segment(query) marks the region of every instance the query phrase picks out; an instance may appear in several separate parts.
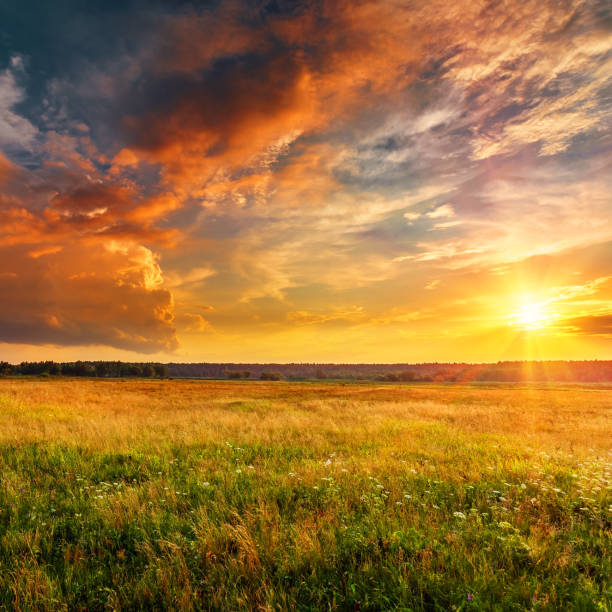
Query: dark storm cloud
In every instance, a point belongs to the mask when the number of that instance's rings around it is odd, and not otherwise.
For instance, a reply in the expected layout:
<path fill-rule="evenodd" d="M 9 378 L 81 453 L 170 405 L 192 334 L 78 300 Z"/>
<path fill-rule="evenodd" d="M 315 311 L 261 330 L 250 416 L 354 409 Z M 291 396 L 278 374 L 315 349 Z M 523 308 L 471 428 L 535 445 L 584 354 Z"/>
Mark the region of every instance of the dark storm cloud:
<path fill-rule="evenodd" d="M 197 152 L 207 157 L 222 157 L 230 152 L 238 139 L 243 147 L 243 140 L 250 139 L 258 127 L 294 109 L 296 91 L 302 71 L 299 60 L 291 55 L 276 54 L 265 57 L 253 55 L 219 60 L 210 69 L 196 75 L 175 75 L 155 81 L 139 92 L 149 108 L 130 113 L 122 120 L 126 139 L 132 148 L 155 155 L 162 153 L 179 142 L 189 149 L 189 141 L 199 141 L 204 149 Z"/>

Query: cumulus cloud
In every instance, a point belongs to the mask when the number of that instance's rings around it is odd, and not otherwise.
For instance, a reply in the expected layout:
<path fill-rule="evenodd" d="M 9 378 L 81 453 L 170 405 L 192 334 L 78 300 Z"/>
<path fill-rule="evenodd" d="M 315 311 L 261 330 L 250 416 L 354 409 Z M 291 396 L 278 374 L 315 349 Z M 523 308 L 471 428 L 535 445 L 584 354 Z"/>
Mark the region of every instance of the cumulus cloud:
<path fill-rule="evenodd" d="M 49 249 L 33 253 L 20 245 L 0 248 L 0 291 L 3 296 L 0 306 L 0 341 L 25 344 L 86 345 L 105 345 L 147 353 L 174 350 L 177 346 L 173 318 L 173 302 L 171 294 L 161 287 L 161 273 L 154 254 L 144 247 L 132 244 L 110 244 L 106 246 L 83 243 L 64 246 L 61 250 Z"/>
<path fill-rule="evenodd" d="M 154 224 L 176 207 L 175 198 L 163 193 L 143 194 L 141 188 L 124 181 L 120 183 L 107 180 L 92 166 L 88 175 L 82 175 L 83 165 L 77 155 L 67 164 L 56 164 L 28 171 L 0 156 L 0 252 L 0 288 L 3 298 L 0 308 L 0 341 L 23 344 L 102 345 L 148 353 L 173 351 L 178 345 L 173 320 L 173 296 L 163 285 L 163 277 L 157 255 L 140 242 L 169 244 L 175 232 L 171 229 L 161 229 Z M 62 162 L 67 156 L 59 154 L 53 161 Z"/>

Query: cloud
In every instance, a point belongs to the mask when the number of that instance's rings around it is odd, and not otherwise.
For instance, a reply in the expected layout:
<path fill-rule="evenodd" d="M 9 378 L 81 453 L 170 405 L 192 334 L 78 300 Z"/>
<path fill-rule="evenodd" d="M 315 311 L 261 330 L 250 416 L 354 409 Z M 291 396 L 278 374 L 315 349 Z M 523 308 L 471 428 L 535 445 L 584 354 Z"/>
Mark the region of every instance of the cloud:
<path fill-rule="evenodd" d="M 440 223 L 436 223 L 431 229 L 430 227 L 430 231 L 439 230 L 444 230 L 462 225 L 461 221 L 455 220 L 457 221 L 451 221 Z"/>
<path fill-rule="evenodd" d="M 428 217 L 434 219 L 444 218 L 451 217 L 455 216 L 455 212 L 451 204 L 444 204 L 425 214 Z"/>
<path fill-rule="evenodd" d="M 18 85 L 17 80 L 19 73 L 23 71 L 23 62 L 20 57 L 15 56 L 11 59 L 9 67 L 0 73 L 0 147 L 15 146 L 26 149 L 30 147 L 37 134 L 37 128 L 29 121 L 15 112 L 14 107 L 24 99 L 24 90 Z"/>
<path fill-rule="evenodd" d="M 157 224 L 180 206 L 178 199 L 171 193 L 158 192 L 145 195 L 142 188 L 125 182 L 113 182 L 94 170 L 90 174 L 83 176 L 62 166 L 29 171 L 14 165 L 3 164 L 0 157 L 0 180 L 4 179 L 5 187 L 0 196 L 0 237 L 5 244 L 60 242 L 78 237 L 86 237 L 97 240 L 127 240 L 146 241 L 150 243 L 169 244 L 177 237 L 177 231 L 173 228 L 162 228 Z"/>
<path fill-rule="evenodd" d="M 395 262 L 412 261 L 419 262 L 446 261 L 448 266 L 452 268 L 465 267 L 472 265 L 483 258 L 483 256 L 491 247 L 484 245 L 474 245 L 468 240 L 459 239 L 440 242 L 422 242 L 417 244 L 418 252 L 414 254 L 398 256 L 394 260 Z"/>
<path fill-rule="evenodd" d="M 36 259 L 43 256 L 57 253 L 63 250 L 63 246 L 57 245 L 59 246 L 51 246 L 34 249 L 28 252 L 28 256 L 32 258 Z"/>
<path fill-rule="evenodd" d="M 590 315 L 566 319 L 558 322 L 559 327 L 568 329 L 569 333 L 602 336 L 612 336 L 612 314 L 603 314 L 599 315 Z"/>
<path fill-rule="evenodd" d="M 408 224 L 412 224 L 413 222 L 421 217 L 421 213 L 411 212 L 405 212 L 403 216 L 408 222 Z"/>
<path fill-rule="evenodd" d="M 289 323 L 297 325 L 319 325 L 332 323 L 336 325 L 352 325 L 366 321 L 368 317 L 363 308 L 359 306 L 353 306 L 349 308 L 335 308 L 332 312 L 320 313 L 305 311 L 292 311 L 287 313 L 286 318 Z"/>
<path fill-rule="evenodd" d="M 185 313 L 176 316 L 175 321 L 176 325 L 180 331 L 191 333 L 195 333 L 212 332 L 212 325 L 202 315 L 191 313 Z"/>
<path fill-rule="evenodd" d="M 548 301 L 553 302 L 573 302 L 578 301 L 583 305 L 586 298 L 588 301 L 605 300 L 612 294 L 612 276 L 608 275 L 590 280 L 581 285 L 576 285 L 554 288 L 556 295 Z"/>
<path fill-rule="evenodd" d="M 316 117 L 311 92 L 312 84 L 307 73 L 297 59 L 289 54 L 265 58 L 252 57 L 229 59 L 219 67 L 213 67 L 199 75 L 174 75 L 168 82 L 160 81 L 156 86 L 173 94 L 151 91 L 147 96 L 158 104 L 142 113 L 125 116 L 122 131 L 131 152 L 151 162 L 162 164 L 167 177 L 177 183 L 201 185 L 212 180 L 219 168 L 266 167 L 268 156 L 280 153 L 291 134 L 298 134 L 301 128 L 312 124 Z"/>
<path fill-rule="evenodd" d="M 37 253 L 35 258 L 26 248 L 14 246 L 0 248 L 0 292 L 4 296 L 0 304 L 0 342 L 25 344 L 86 345 L 104 345 L 146 353 L 174 350 L 177 346 L 173 321 L 173 302 L 171 294 L 161 287 L 162 276 L 154 254 L 144 247 L 128 243 L 103 245 L 85 244 L 65 244 L 63 249 Z"/>
<path fill-rule="evenodd" d="M 85 345 L 102 345 L 144 353 L 171 352 L 178 346 L 173 319 L 173 295 L 163 286 L 163 277 L 157 254 L 140 242 L 169 245 L 176 230 L 156 227 L 157 223 L 177 207 L 176 199 L 168 193 L 144 193 L 144 188 L 124 180 L 109 179 L 73 147 L 74 140 L 54 137 L 44 140 L 44 155 L 53 155 L 53 162 L 28 171 L 0 156 L 0 177 L 3 187 L 0 197 L 0 291 L 4 297 L 0 306 L 0 341 L 18 344 Z"/>
<path fill-rule="evenodd" d="M 215 270 L 209 267 L 203 266 L 184 271 L 167 272 L 165 276 L 165 286 L 170 287 L 181 287 L 187 285 L 198 284 L 215 274 Z"/>
<path fill-rule="evenodd" d="M 493 17 L 488 30 L 478 42 L 478 49 L 470 45 L 471 49 L 458 58 L 448 75 L 466 88 L 476 105 L 471 115 L 472 123 L 474 159 L 485 159 L 498 155 L 512 154 L 528 144 L 537 145 L 540 156 L 556 155 L 568 149 L 579 135 L 600 133 L 606 130 L 610 107 L 609 97 L 606 93 L 610 83 L 610 59 L 609 13 L 596 2 L 575 1 L 564 4 L 525 2 L 507 19 L 496 19 L 495 10 L 484 11 Z"/>
<path fill-rule="evenodd" d="M 155 45 L 140 52 L 141 74 L 147 74 L 147 79 L 138 78 L 122 93 L 120 131 L 126 152 L 117 161 L 134 165 L 134 157 L 162 164 L 166 178 L 176 184 L 211 185 L 224 173 L 261 172 L 286 154 L 298 139 L 337 126 L 361 111 L 365 93 L 375 104 L 380 95 L 393 100 L 428 61 L 426 50 L 432 36 L 418 25 L 421 16 L 397 3 L 375 2 L 357 3 L 346 1 L 305 4 L 299 11 L 278 14 L 236 3 L 223 3 L 215 10 L 191 11 L 187 14 L 169 16 L 155 39 Z M 429 130 L 449 121 L 455 111 L 445 107 L 427 112 L 414 123 L 417 131 Z M 384 35 L 373 23 L 385 23 Z"/>
<path fill-rule="evenodd" d="M 4 184 L 9 182 L 19 171 L 18 167 L 16 166 L 0 152 L 0 185 L 4 185 Z"/>

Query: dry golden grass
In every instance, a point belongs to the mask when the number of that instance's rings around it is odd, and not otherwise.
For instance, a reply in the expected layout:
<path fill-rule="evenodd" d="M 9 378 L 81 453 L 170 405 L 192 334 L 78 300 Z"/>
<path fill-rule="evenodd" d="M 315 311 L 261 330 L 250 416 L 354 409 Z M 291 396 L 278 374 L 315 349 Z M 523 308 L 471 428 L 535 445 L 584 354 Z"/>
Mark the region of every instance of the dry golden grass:
<path fill-rule="evenodd" d="M 50 379 L 0 379 L 0 609 L 296 609 L 492 609 L 607 609 L 610 567 L 610 414 L 612 389 L 594 385 L 458 385 Z"/>
<path fill-rule="evenodd" d="M 493 385 L 485 386 L 339 384 L 131 380 L 119 381 L 93 380 L 52 380 L 0 379 L 0 440 L 34 441 L 47 439 L 70 444 L 85 444 L 100 447 L 173 441 L 179 443 L 218 441 L 228 437 L 244 441 L 297 442 L 328 446 L 329 437 L 349 438 L 351 443 L 376 438 L 377 431 L 394 429 L 399 437 L 403 429 L 419 423 L 439 423 L 470 436 L 477 434 L 501 434 L 523 446 L 539 450 L 561 449 L 576 452 L 604 452 L 610 447 L 612 389 L 594 386 Z"/>

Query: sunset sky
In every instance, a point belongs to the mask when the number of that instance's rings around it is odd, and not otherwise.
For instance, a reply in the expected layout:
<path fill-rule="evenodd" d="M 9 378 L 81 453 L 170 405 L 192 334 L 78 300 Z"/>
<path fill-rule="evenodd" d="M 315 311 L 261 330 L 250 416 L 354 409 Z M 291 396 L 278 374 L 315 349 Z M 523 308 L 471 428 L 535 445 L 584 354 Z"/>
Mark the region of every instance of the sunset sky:
<path fill-rule="evenodd" d="M 612 6 L 608 0 L 411 0 L 271 0 L 195 2 L 71 0 L 7 1 L 0 4 L 0 361 L 102 359 L 181 361 L 400 362 L 612 358 Z"/>

